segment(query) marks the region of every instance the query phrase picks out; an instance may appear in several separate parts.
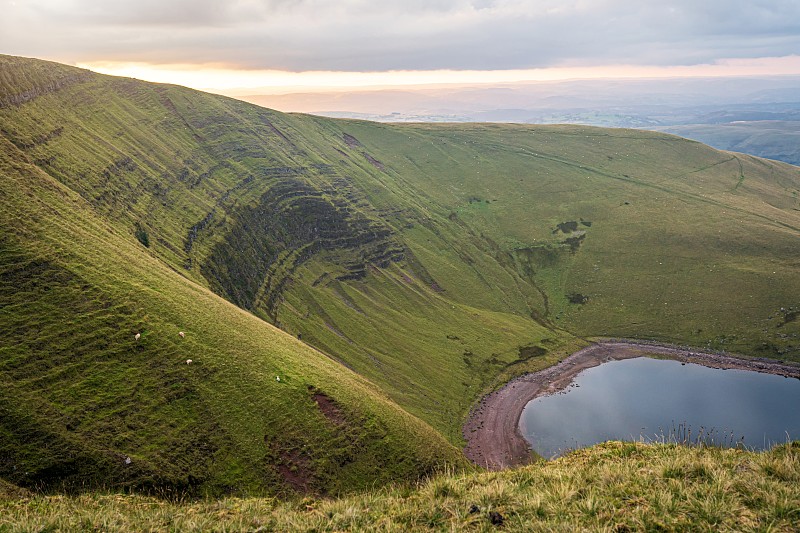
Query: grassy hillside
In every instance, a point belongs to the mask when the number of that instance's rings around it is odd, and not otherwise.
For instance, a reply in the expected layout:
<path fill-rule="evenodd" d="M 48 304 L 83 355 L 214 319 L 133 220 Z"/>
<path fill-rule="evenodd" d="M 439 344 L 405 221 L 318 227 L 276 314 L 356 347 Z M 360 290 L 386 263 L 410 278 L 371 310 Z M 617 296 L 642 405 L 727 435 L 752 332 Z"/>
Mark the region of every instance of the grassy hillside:
<path fill-rule="evenodd" d="M 800 305 L 800 275 L 796 246 L 800 230 L 800 171 L 796 167 L 712 149 L 704 145 L 664 134 L 570 126 L 418 125 L 385 127 L 355 123 L 348 130 L 368 140 L 367 149 L 400 175 L 413 175 L 416 191 L 450 213 L 451 220 L 468 228 L 487 253 L 530 273 L 529 282 L 548 297 L 543 301 L 530 301 L 540 317 L 575 334 L 641 337 L 750 354 L 797 360 L 800 356 L 798 309 Z M 426 267 L 449 293 L 479 305 L 471 285 L 467 291 L 434 260 Z"/>
<path fill-rule="evenodd" d="M 207 494 L 289 493 L 295 491 L 338 493 L 396 479 L 414 479 L 447 464 L 463 465 L 459 452 L 426 424 L 403 411 L 370 383 L 299 341 L 228 302 L 176 272 L 125 231 L 99 214 L 96 207 L 37 167 L 26 154 L 4 137 L 0 138 L 0 351 L 0 477 L 29 488 L 80 490 L 100 487 Z"/>
<path fill-rule="evenodd" d="M 234 499 L 173 503 L 139 496 L 91 495 L 76 497 L 0 497 L 0 528 L 10 531 L 98 529 L 148 531 L 172 530 L 189 531 L 407 531 L 411 530 L 464 531 L 796 531 L 800 510 L 800 448 L 796 442 L 764 453 L 675 446 L 609 443 L 573 453 L 558 460 L 504 472 L 437 476 L 414 489 L 390 487 L 338 500 L 305 500 L 286 502 L 264 499 Z"/>
<path fill-rule="evenodd" d="M 447 219 L 448 212 L 419 199 L 377 160 L 371 159 L 361 142 L 344 130 L 349 124 L 285 115 L 237 101 L 172 86 L 157 85 L 87 73 L 56 89 L 33 89 L 36 98 L 0 109 L 0 126 L 5 137 L 36 166 L 84 198 L 116 231 L 139 239 L 146 251 L 182 274 L 330 354 L 378 384 L 403 406 L 460 443 L 460 423 L 477 395 L 508 366 L 537 356 L 540 367 L 553 359 L 541 355 L 567 351 L 577 344 L 567 335 L 531 320 L 528 300 L 542 298 L 515 269 L 485 254 L 468 229 Z M 5 77 L 28 79 L 31 60 L 4 58 Z M 448 280 L 432 278 L 427 269 L 428 256 L 440 254 L 448 263 Z M 439 284 L 453 281 L 474 292 L 476 298 L 464 299 L 444 291 Z M 434 245 L 414 249 L 411 237 Z"/>
<path fill-rule="evenodd" d="M 0 424 L 7 460 L 0 459 L 0 476 L 25 485 L 78 482 L 87 471 L 114 484 L 269 490 L 309 487 L 331 492 L 361 486 L 369 479 L 411 478 L 442 463 L 460 464 L 461 423 L 479 395 L 515 373 L 545 367 L 595 336 L 637 337 L 800 361 L 800 262 L 796 254 L 800 223 L 800 169 L 723 151 L 665 134 L 571 126 L 388 125 L 278 113 L 238 101 L 178 87 L 105 76 L 42 61 L 0 56 L 0 135 L 2 252 Z M 35 478 L 19 472 L 22 463 L 37 466 Z"/>

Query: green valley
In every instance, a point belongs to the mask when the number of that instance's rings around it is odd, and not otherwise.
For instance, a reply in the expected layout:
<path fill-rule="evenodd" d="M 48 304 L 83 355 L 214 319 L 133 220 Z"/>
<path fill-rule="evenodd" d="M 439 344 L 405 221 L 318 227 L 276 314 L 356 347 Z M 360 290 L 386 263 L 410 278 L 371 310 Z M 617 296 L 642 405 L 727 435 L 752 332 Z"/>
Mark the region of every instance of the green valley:
<path fill-rule="evenodd" d="M 36 60 L 0 55 L 0 478 L 25 488 L 68 489 L 121 488 L 199 494 L 346 493 L 391 481 L 417 480 L 442 468 L 464 470 L 462 423 L 478 398 L 515 375 L 547 367 L 597 337 L 637 338 L 800 362 L 800 197 L 800 169 L 660 133 L 591 127 L 464 124 L 383 124 L 282 113 L 190 89 L 107 76 Z"/>

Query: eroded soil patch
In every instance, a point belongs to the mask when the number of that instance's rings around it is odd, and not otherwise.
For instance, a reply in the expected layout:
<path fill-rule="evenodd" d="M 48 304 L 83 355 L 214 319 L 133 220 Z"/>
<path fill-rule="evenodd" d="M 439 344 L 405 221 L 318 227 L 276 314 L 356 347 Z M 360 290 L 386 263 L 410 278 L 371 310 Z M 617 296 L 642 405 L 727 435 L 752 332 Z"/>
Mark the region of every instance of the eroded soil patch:
<path fill-rule="evenodd" d="M 334 400 L 323 392 L 317 389 L 312 389 L 312 397 L 315 402 L 324 416 L 336 425 L 344 425 L 346 422 L 346 418 Z"/>
<path fill-rule="evenodd" d="M 277 465 L 277 469 L 282 478 L 284 483 L 299 493 L 305 494 L 311 492 L 314 482 L 314 477 L 311 469 L 308 464 L 308 460 L 295 450 L 285 450 L 280 453 L 281 462 Z"/>

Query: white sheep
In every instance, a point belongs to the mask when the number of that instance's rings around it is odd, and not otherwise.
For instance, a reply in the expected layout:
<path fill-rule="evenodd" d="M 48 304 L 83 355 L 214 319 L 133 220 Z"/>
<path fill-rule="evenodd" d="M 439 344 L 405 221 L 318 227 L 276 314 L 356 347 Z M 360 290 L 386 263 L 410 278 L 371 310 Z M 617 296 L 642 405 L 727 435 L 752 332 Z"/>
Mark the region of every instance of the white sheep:
<path fill-rule="evenodd" d="M 135 340 L 138 341 L 140 339 L 141 335 L 140 333 L 136 333 L 134 336 Z"/>
<path fill-rule="evenodd" d="M 276 376 L 276 381 L 278 382 L 282 381 L 281 380 L 279 376 Z"/>
<path fill-rule="evenodd" d="M 184 338 L 185 337 L 185 333 L 183 331 L 179 331 L 179 333 L 178 333 L 181 338 Z"/>
<path fill-rule="evenodd" d="M 187 359 L 186 362 L 187 365 L 192 363 L 194 361 L 191 359 Z"/>

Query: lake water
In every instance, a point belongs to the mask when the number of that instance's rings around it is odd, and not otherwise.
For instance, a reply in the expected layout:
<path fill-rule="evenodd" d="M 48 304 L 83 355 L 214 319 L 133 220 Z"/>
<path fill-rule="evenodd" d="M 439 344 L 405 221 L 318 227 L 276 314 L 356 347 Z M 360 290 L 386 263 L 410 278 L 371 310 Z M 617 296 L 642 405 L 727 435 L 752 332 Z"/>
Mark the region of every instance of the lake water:
<path fill-rule="evenodd" d="M 536 452 L 548 459 L 570 449 L 587 446 L 608 440 L 638 440 L 657 441 L 688 438 L 695 443 L 701 431 L 707 442 L 734 446 L 741 442 L 749 448 L 764 449 L 773 444 L 786 442 L 787 438 L 800 439 L 800 380 L 740 370 L 721 370 L 669 360 L 637 358 L 610 362 L 583 371 L 565 391 L 533 400 L 525 407 L 520 422 L 522 433 Z"/>

